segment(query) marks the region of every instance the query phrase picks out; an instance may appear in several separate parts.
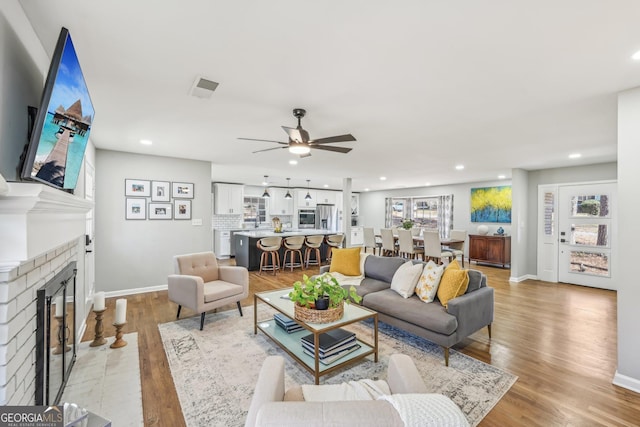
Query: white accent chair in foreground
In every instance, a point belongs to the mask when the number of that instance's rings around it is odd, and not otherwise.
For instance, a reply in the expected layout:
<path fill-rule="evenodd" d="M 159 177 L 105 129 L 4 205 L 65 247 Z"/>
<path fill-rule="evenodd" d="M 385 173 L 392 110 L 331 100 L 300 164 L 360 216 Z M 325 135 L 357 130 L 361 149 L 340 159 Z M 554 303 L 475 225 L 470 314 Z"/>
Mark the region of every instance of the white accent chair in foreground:
<path fill-rule="evenodd" d="M 291 427 L 295 426 L 316 427 L 324 426 L 341 427 L 361 426 L 374 427 L 389 427 L 414 425 L 439 427 L 443 426 L 458 427 L 468 427 L 469 424 L 465 416 L 455 403 L 442 394 L 429 394 L 420 374 L 409 356 L 402 354 L 394 354 L 390 356 L 386 381 L 391 393 L 387 398 L 392 399 L 335 401 L 304 401 L 304 394 L 300 386 L 294 387 L 285 392 L 284 358 L 280 356 L 270 356 L 265 359 L 260 372 L 245 423 L 245 427 Z M 412 408 L 411 413 L 397 411 L 393 398 L 401 399 L 405 395 L 414 399 L 421 406 Z"/>
<path fill-rule="evenodd" d="M 245 267 L 235 266 L 219 266 L 213 251 L 174 256 L 174 274 L 168 276 L 168 292 L 169 300 L 178 304 L 177 319 L 183 306 L 200 313 L 200 330 L 203 330 L 205 313 L 210 310 L 235 302 L 241 315 L 242 311 L 240 301 L 248 297 L 249 283 L 248 271 Z"/>

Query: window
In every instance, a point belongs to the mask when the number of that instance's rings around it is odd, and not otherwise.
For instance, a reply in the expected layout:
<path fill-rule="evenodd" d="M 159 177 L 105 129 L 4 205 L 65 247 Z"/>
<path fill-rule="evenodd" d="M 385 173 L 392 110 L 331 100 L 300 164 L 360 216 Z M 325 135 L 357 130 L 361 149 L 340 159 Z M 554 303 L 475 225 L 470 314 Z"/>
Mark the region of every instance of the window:
<path fill-rule="evenodd" d="M 264 197 L 244 197 L 243 210 L 243 222 L 255 223 L 257 225 L 266 221 L 266 206 Z"/>
<path fill-rule="evenodd" d="M 427 228 L 440 231 L 441 236 L 448 237 L 448 230 L 452 227 L 453 221 L 453 199 L 452 195 L 447 195 L 443 196 L 432 196 L 393 198 L 387 199 L 387 206 L 386 227 L 401 227 L 404 220 L 409 219 L 414 221 L 415 227 Z"/>

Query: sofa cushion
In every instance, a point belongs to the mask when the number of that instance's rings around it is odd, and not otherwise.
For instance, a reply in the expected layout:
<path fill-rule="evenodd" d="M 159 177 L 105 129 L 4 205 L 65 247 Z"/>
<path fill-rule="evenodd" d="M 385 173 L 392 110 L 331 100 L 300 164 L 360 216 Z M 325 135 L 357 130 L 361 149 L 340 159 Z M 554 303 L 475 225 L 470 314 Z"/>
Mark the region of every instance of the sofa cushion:
<path fill-rule="evenodd" d="M 397 257 L 388 257 L 370 256 L 366 258 L 365 265 L 365 270 L 364 272 L 366 277 L 375 279 L 390 283 L 391 283 L 394 273 L 405 261 L 404 259 Z"/>
<path fill-rule="evenodd" d="M 377 292 L 368 294 L 363 301 L 363 305 L 374 310 L 441 334 L 450 335 L 456 331 L 458 325 L 456 317 L 446 312 L 443 306 L 437 300 L 430 304 L 425 304 L 416 296 L 405 299 L 400 297 L 395 291 L 388 289 Z"/>
<path fill-rule="evenodd" d="M 486 279 L 483 273 L 477 270 L 468 269 L 469 283 L 466 292 L 467 293 L 477 290 L 486 285 Z"/>
<path fill-rule="evenodd" d="M 440 281 L 444 271 L 445 265 L 438 265 L 430 259 L 429 262 L 425 265 L 416 285 L 415 292 L 422 301 L 426 303 L 430 303 L 434 301 Z"/>
<path fill-rule="evenodd" d="M 468 270 L 462 270 L 456 260 L 454 260 L 445 268 L 437 293 L 438 299 L 440 300 L 441 304 L 447 307 L 448 301 L 464 294 L 468 287 L 469 279 Z"/>
<path fill-rule="evenodd" d="M 333 248 L 331 254 L 330 273 L 337 272 L 347 276 L 361 276 L 360 263 L 360 257 L 361 247 L 355 247 L 353 248 Z"/>
<path fill-rule="evenodd" d="M 371 293 L 390 288 L 390 283 L 375 279 L 365 277 L 361 282 L 360 285 L 355 287 L 357 294 L 363 298 L 367 295 Z M 348 289 L 350 289 L 350 286 L 342 286 Z"/>
<path fill-rule="evenodd" d="M 414 264 L 408 260 L 407 262 L 400 266 L 395 272 L 391 282 L 391 289 L 398 293 L 402 298 L 407 298 L 413 295 L 415 291 L 416 284 L 423 270 L 423 266 L 420 264 Z"/>

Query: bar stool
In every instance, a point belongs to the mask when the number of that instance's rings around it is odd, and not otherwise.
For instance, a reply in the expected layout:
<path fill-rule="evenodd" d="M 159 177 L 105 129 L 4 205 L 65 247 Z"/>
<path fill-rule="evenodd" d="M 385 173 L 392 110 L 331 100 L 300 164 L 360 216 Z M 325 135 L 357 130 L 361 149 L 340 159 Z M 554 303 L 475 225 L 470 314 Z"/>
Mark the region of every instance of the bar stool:
<path fill-rule="evenodd" d="M 286 249 L 284 253 L 283 262 L 283 268 L 289 267 L 292 272 L 294 267 L 300 267 L 304 269 L 304 262 L 301 250 L 303 245 L 305 241 L 305 236 L 290 236 L 283 239 L 283 245 Z M 296 253 L 299 258 L 299 262 L 296 262 Z M 287 254 L 289 254 L 289 261 L 287 264 Z"/>
<path fill-rule="evenodd" d="M 344 240 L 344 235 L 342 234 L 336 234 L 334 235 L 330 235 L 326 236 L 326 243 L 328 247 L 327 252 L 327 263 L 331 263 L 331 256 L 333 247 L 334 248 L 341 248 Z"/>
<path fill-rule="evenodd" d="M 308 269 L 310 265 L 321 265 L 321 259 L 320 248 L 324 240 L 324 235 L 310 235 L 305 237 L 305 247 L 306 245 L 305 254 L 305 260 L 306 268 Z M 315 259 L 313 262 L 311 259 L 311 255 L 313 252 L 315 255 Z"/>
<path fill-rule="evenodd" d="M 279 268 L 280 270 L 280 261 L 279 252 L 282 242 L 282 237 L 265 237 L 257 241 L 257 246 L 262 252 L 260 260 L 260 274 L 264 271 L 273 271 L 274 276 Z M 269 265 L 269 254 L 271 257 L 271 262 Z"/>

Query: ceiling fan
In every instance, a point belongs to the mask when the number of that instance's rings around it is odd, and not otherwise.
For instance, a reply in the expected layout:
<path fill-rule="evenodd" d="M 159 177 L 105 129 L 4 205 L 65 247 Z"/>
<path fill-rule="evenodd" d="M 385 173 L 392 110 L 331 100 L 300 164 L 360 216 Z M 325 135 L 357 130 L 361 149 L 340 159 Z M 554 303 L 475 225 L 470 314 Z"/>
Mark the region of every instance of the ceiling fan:
<path fill-rule="evenodd" d="M 325 144 L 340 142 L 356 141 L 355 137 L 350 134 L 336 136 L 317 139 L 310 139 L 308 132 L 301 127 L 301 119 L 306 115 L 306 110 L 299 108 L 295 108 L 292 113 L 298 120 L 298 126 L 294 128 L 282 126 L 283 130 L 288 134 L 289 138 L 288 142 L 248 138 L 237 138 L 241 140 L 272 142 L 282 146 L 255 151 L 253 153 L 268 151 L 279 149 L 288 149 L 291 153 L 300 155 L 300 157 L 309 157 L 311 149 L 316 149 L 344 153 L 350 152 L 353 148 L 330 146 Z"/>

